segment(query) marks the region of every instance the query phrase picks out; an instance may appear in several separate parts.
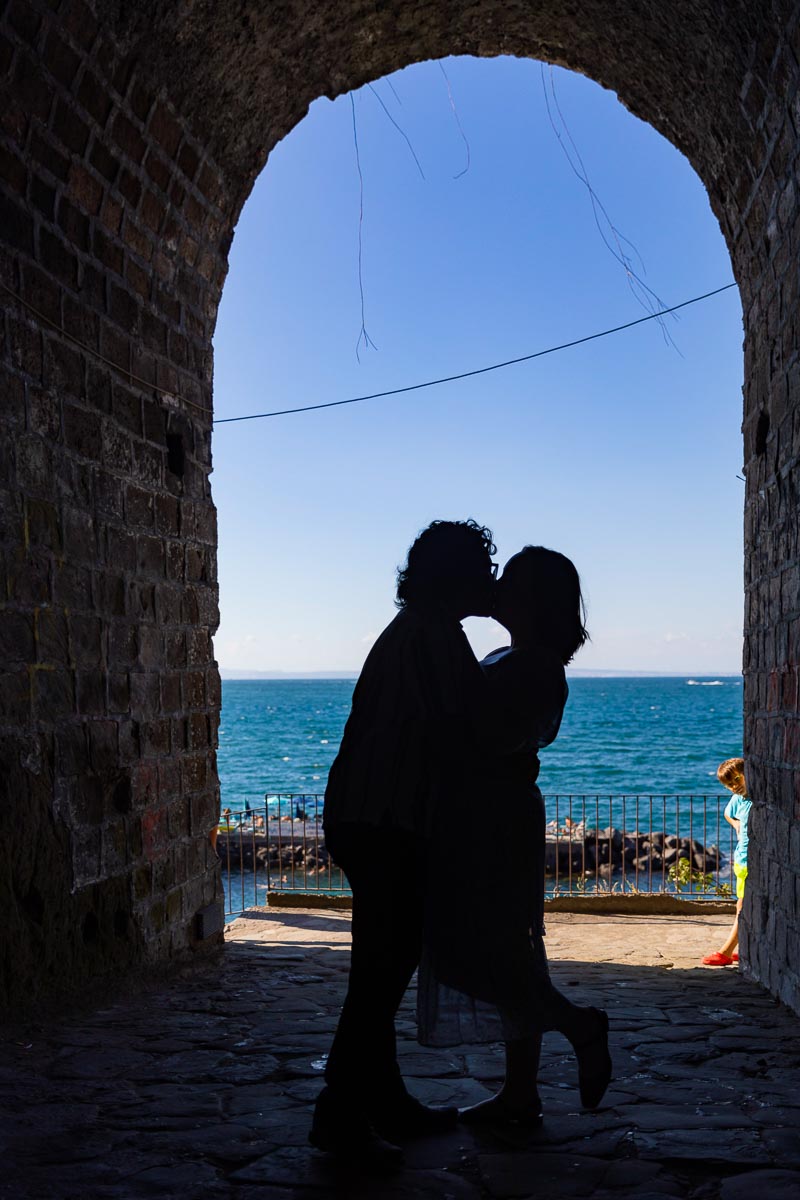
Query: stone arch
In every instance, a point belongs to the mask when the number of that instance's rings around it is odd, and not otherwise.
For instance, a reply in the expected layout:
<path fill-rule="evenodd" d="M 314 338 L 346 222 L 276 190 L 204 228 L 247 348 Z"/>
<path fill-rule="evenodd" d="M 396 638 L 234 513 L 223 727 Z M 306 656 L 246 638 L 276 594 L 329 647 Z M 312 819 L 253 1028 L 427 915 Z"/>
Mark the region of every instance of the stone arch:
<path fill-rule="evenodd" d="M 659 2 L 520 0 L 367 0 L 299 6 L 206 0 L 94 0 L 6 0 L 0 6 L 0 296 L 2 558 L 0 562 L 0 734 L 3 847 L 0 889 L 6 936 L 4 990 L 8 999 L 76 983 L 88 974 L 171 959 L 219 941 L 219 879 L 208 836 L 219 806 L 214 753 L 220 689 L 210 641 L 217 624 L 214 508 L 210 492 L 213 328 L 237 216 L 271 149 L 323 94 L 332 97 L 412 62 L 454 54 L 533 56 L 583 72 L 610 89 L 686 154 L 703 181 L 728 245 L 745 313 L 746 757 L 759 808 L 744 947 L 750 972 L 800 1010 L 800 871 L 798 665 L 800 646 L 800 551 L 796 532 L 800 309 L 798 305 L 798 6 L 788 0 Z"/>

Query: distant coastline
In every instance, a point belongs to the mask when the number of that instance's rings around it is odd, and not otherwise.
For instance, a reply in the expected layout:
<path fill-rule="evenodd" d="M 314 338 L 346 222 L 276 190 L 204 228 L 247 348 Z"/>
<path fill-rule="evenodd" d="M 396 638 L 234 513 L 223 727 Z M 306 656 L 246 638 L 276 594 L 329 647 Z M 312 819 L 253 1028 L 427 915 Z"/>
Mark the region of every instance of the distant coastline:
<path fill-rule="evenodd" d="M 360 672 L 356 670 L 343 670 L 308 672 L 269 671 L 246 670 L 242 669 L 220 667 L 220 675 L 223 680 L 239 681 L 256 680 L 346 680 L 357 679 Z"/>
<path fill-rule="evenodd" d="M 304 672 L 278 671 L 262 671 L 220 667 L 221 679 L 234 681 L 261 680 L 349 680 L 358 678 L 360 671 L 344 669 L 328 671 Z M 698 679 L 731 678 L 741 678 L 741 671 L 700 672 L 682 671 L 591 669 L 567 668 L 567 677 L 598 678 L 680 678 L 685 676 Z"/>

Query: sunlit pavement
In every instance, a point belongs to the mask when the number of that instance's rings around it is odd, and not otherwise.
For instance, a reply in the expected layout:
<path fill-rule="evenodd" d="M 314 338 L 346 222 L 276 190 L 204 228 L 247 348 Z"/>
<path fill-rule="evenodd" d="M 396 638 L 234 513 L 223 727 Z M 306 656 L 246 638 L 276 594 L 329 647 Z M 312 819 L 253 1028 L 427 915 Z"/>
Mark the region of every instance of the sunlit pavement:
<path fill-rule="evenodd" d="M 388 1180 L 345 1171 L 306 1144 L 311 1112 L 346 982 L 350 919 L 339 912 L 255 909 L 229 927 L 227 950 L 213 961 L 88 1013 L 11 1031 L 4 1045 L 0 1075 L 2 1169 L 0 1196 L 35 1198 L 240 1197 L 244 1200 L 300 1200 L 304 1197 L 412 1197 L 465 1200 L 564 1196 L 648 1200 L 668 1196 L 732 1200 L 795 1200 L 800 1194 L 800 1021 L 732 969 L 703 969 L 698 960 L 722 941 L 729 916 L 701 915 L 650 917 L 549 914 L 547 943 L 556 981 L 573 998 L 609 1009 L 616 1079 L 597 1113 L 580 1112 L 570 1048 L 557 1034 L 546 1037 L 540 1088 L 547 1114 L 543 1131 L 514 1143 L 460 1129 L 445 1137 L 408 1143 L 405 1170 Z M 413 996 L 410 992 L 399 1021 L 401 1061 L 411 1089 L 426 1102 L 467 1105 L 494 1092 L 502 1074 L 501 1047 L 421 1050 L 414 1041 Z"/>

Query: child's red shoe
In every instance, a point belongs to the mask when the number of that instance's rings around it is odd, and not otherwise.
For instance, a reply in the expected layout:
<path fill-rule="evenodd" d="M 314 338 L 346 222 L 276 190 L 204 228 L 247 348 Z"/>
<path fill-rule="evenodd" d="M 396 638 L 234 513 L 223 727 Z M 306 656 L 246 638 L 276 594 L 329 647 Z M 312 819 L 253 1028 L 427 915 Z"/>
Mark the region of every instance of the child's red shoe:
<path fill-rule="evenodd" d="M 732 962 L 737 963 L 739 962 L 739 956 L 738 952 L 734 952 L 732 955 Z"/>
<path fill-rule="evenodd" d="M 720 952 L 714 952 L 702 958 L 702 964 L 707 966 L 720 967 L 732 965 L 733 958 Z"/>

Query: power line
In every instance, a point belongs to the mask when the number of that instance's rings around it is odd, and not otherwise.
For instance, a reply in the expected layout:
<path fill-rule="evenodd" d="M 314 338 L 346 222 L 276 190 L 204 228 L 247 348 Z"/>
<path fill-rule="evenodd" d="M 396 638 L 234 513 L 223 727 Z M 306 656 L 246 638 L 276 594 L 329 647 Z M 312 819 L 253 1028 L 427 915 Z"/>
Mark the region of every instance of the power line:
<path fill-rule="evenodd" d="M 737 286 L 734 281 L 718 288 L 672 306 L 620 325 L 532 353 L 487 366 L 390 390 L 334 401 L 286 409 L 213 420 L 215 425 L 267 418 L 329 408 L 398 395 L 484 374 L 538 358 L 622 331 L 659 318 L 719 294 Z"/>
<path fill-rule="evenodd" d="M 267 418 L 329 408 L 398 395 L 476 376 L 535 359 L 622 331 L 659 318 L 722 293 L 736 286 L 735 281 L 672 306 L 623 324 L 529 354 L 483 367 L 411 385 L 336 401 L 214 420 L 215 425 Z M 212 410 L 198 404 L 186 397 L 145 380 L 67 332 L 64 328 L 27 301 L 9 286 L 0 281 L 0 289 L 10 295 L 22 306 L 76 347 L 119 373 L 142 390 L 160 395 L 173 402 L 184 403 L 209 416 Z"/>

